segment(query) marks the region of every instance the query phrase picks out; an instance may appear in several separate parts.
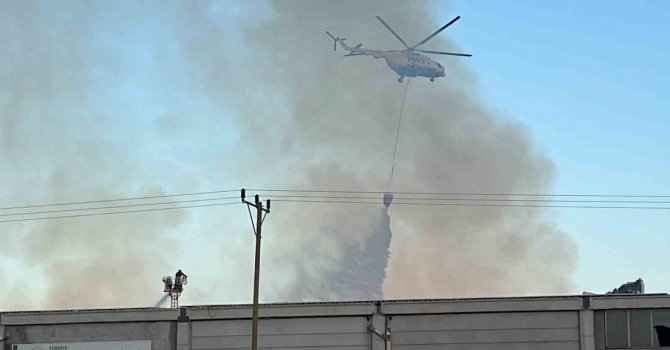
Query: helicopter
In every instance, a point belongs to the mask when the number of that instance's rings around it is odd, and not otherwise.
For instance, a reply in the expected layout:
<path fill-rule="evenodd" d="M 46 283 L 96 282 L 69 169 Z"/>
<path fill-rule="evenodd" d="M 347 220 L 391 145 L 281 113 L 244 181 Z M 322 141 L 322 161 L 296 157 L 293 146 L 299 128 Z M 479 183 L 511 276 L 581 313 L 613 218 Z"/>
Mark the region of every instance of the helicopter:
<path fill-rule="evenodd" d="M 387 30 L 388 30 L 404 45 L 405 49 L 401 50 L 380 50 L 364 48 L 362 42 L 355 46 L 350 46 L 346 44 L 346 38 L 335 37 L 330 32 L 325 31 L 334 41 L 333 45 L 334 51 L 337 51 L 338 42 L 344 50 L 349 51 L 344 57 L 359 56 L 371 56 L 375 58 L 383 58 L 389 67 L 399 75 L 398 82 L 402 83 L 405 77 L 428 77 L 432 83 L 437 78 L 445 76 L 445 71 L 443 66 L 438 62 L 420 53 L 469 57 L 473 56 L 469 54 L 417 49 L 418 47 L 426 43 L 442 31 L 453 24 L 460 19 L 459 15 L 420 42 L 410 47 L 380 16 L 375 16 Z"/>

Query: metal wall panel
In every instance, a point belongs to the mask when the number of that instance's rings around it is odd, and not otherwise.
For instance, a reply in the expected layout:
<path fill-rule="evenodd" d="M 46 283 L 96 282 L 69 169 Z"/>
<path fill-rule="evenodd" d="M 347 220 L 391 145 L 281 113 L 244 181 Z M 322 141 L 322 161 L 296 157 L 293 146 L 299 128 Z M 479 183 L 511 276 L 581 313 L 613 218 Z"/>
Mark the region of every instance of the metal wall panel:
<path fill-rule="evenodd" d="M 420 345 L 393 347 L 394 350 L 401 349 L 426 350 L 527 350 L 531 349 L 536 350 L 570 350 L 579 348 L 578 344 L 554 342 L 551 343 L 543 342 L 537 343 L 466 343 L 458 344 Z"/>
<path fill-rule="evenodd" d="M 364 317 L 323 317 L 321 318 L 307 318 L 263 319 L 259 320 L 259 347 L 276 350 L 287 349 L 344 350 L 369 350 L 371 336 L 367 329 L 369 321 Z M 250 349 L 251 320 L 230 320 L 192 321 L 192 338 L 191 349 L 196 350 L 233 349 Z"/>
<path fill-rule="evenodd" d="M 396 315 L 388 322 L 391 329 L 393 349 L 398 350 L 410 349 L 417 350 L 423 349 L 440 350 L 465 349 L 471 350 L 502 349 L 514 350 L 518 349 L 579 350 L 579 328 L 578 312 L 574 311 L 565 312 L 534 312 L 500 313 L 456 314 L 432 315 Z"/>
<path fill-rule="evenodd" d="M 47 343 L 86 342 L 151 340 L 151 350 L 174 350 L 174 345 L 171 341 L 171 322 L 129 322 L 125 323 L 94 323 L 76 324 L 30 325 L 5 326 L 5 333 L 9 338 L 6 342 L 9 346 L 16 344 Z"/>

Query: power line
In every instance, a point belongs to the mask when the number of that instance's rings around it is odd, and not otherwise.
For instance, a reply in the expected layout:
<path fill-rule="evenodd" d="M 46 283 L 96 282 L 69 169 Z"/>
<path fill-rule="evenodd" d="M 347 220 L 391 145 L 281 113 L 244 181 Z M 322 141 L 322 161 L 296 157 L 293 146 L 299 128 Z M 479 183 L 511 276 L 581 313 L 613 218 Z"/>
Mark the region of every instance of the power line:
<path fill-rule="evenodd" d="M 54 216 L 31 218 L 26 218 L 5 220 L 1 220 L 0 223 L 18 222 L 27 221 L 32 221 L 54 219 L 73 218 L 95 216 L 107 215 L 122 214 L 132 213 L 147 212 L 167 210 L 172 210 L 194 208 L 209 207 L 231 205 L 236 204 L 240 204 L 240 202 L 232 202 L 230 203 L 225 203 L 205 204 L 199 205 L 185 206 L 162 208 L 143 209 L 135 210 L 122 211 L 110 212 L 99 213 L 81 214 L 74 215 Z"/>
<path fill-rule="evenodd" d="M 670 207 L 638 206 L 589 206 L 567 205 L 543 205 L 521 204 L 492 204 L 470 203 L 450 203 L 406 202 L 395 202 L 394 200 L 393 205 L 404 205 L 427 206 L 447 206 L 470 207 L 510 207 L 533 208 L 571 208 L 594 209 L 637 209 L 666 210 L 670 210 Z M 324 200 L 301 200 L 279 199 L 275 199 L 274 202 L 307 203 L 320 203 L 343 204 L 380 204 L 380 202 L 362 201 L 346 201 Z"/>
<path fill-rule="evenodd" d="M 559 197 L 626 198 L 670 198 L 670 195 L 650 195 L 628 194 L 550 194 L 528 193 L 497 193 L 475 192 L 421 192 L 399 191 L 372 191 L 350 190 L 315 190 L 293 189 L 249 189 L 250 191 L 288 193 L 320 193 L 343 194 L 382 194 L 389 193 L 397 195 L 415 195 L 438 196 L 491 196 L 500 197 L 504 196 L 511 197 Z M 128 197 L 122 198 L 64 202 L 56 203 L 0 207 L 0 210 L 7 210 L 26 209 L 46 207 L 77 205 L 123 201 L 141 200 L 188 196 L 192 196 L 236 192 L 240 190 L 223 190 L 172 194 L 151 196 Z M 271 195 L 274 197 L 279 197 L 279 195 Z"/>
<path fill-rule="evenodd" d="M 670 198 L 670 195 L 649 195 L 627 194 L 550 194 L 528 193 L 496 193 L 474 192 L 419 192 L 397 191 L 371 191 L 349 190 L 314 190 L 292 189 L 248 189 L 249 191 L 268 192 L 283 192 L 306 193 L 328 193 L 363 194 L 384 194 L 388 193 L 392 194 L 411 195 L 443 195 L 464 196 L 468 195 L 473 196 L 504 196 L 549 197 L 609 197 L 614 198 L 618 197 L 625 198 Z"/>
<path fill-rule="evenodd" d="M 177 201 L 162 202 L 148 203 L 134 204 L 111 206 L 93 207 L 83 208 L 63 209 L 42 211 L 32 212 L 28 212 L 8 213 L 0 214 L 0 217 L 29 215 L 46 214 L 65 212 L 90 211 L 93 210 L 116 209 L 122 208 L 137 207 L 147 206 L 162 205 L 166 205 L 199 202 L 210 201 L 223 200 L 236 199 L 240 197 L 220 197 L 218 198 L 197 199 Z"/>
<path fill-rule="evenodd" d="M 237 189 L 233 190 L 224 190 L 200 192 L 181 193 L 177 194 L 159 195 L 150 196 L 132 197 L 121 198 L 113 199 L 106 199 L 82 201 L 69 202 L 53 203 L 47 204 L 27 205 L 7 207 L 0 207 L 0 210 L 25 209 L 34 208 L 56 206 L 74 205 L 98 203 L 121 201 L 140 200 L 164 198 L 172 197 L 189 196 L 212 194 L 217 194 L 234 192 L 238 192 L 240 190 Z"/>
<path fill-rule="evenodd" d="M 336 190 L 257 189 L 249 190 L 269 193 L 264 195 L 278 202 L 297 203 L 362 204 L 379 204 L 380 198 L 364 195 L 390 193 L 402 196 L 395 198 L 394 205 L 413 206 L 503 207 L 544 208 L 611 209 L 670 210 L 668 206 L 654 206 L 658 204 L 668 204 L 670 201 L 657 200 L 630 200 L 626 198 L 636 199 L 670 198 L 670 195 L 596 194 L 536 194 L 502 193 L 450 192 L 420 192 L 398 191 L 390 192 L 378 191 Z M 71 212 L 78 212 L 177 204 L 234 199 L 239 197 L 210 198 L 105 206 L 82 208 L 68 208 L 33 212 L 3 213 L 0 217 L 15 216 L 27 216 Z M 20 206 L 0 208 L 0 210 L 23 209 L 136 200 L 202 195 L 233 192 L 239 190 L 223 190 L 217 191 L 196 192 L 151 196 L 120 198 Z M 81 217 L 192 208 L 235 204 L 239 202 L 223 203 L 119 211 L 70 215 L 32 217 L 3 220 L 0 223 L 26 221 Z M 648 204 L 647 206 L 633 205 L 567 205 L 571 204 Z M 566 198 L 574 197 L 583 199 L 556 199 L 551 197 Z M 503 196 L 523 198 L 499 198 Z M 566 203 L 566 205 L 557 205 L 552 203 Z M 443 198 L 449 195 L 456 198 Z M 496 198 L 481 198 L 487 196 Z M 465 195 L 472 198 L 463 198 Z"/>
<path fill-rule="evenodd" d="M 544 199 L 510 199 L 488 198 L 448 198 L 426 197 L 395 197 L 394 200 L 428 201 L 471 201 L 494 202 L 513 202 L 564 203 L 623 203 L 652 204 L 670 204 L 670 201 L 652 201 L 630 200 L 580 200 Z M 293 195 L 280 195 L 262 194 L 265 196 L 271 198 L 297 198 L 320 199 L 349 199 L 372 200 L 378 200 L 382 198 L 378 197 L 344 196 Z"/>
<path fill-rule="evenodd" d="M 670 207 L 660 206 L 616 206 L 594 205 L 558 205 L 536 204 L 510 204 L 506 203 L 496 204 L 488 203 L 484 200 L 476 199 L 463 199 L 471 203 L 450 203 L 434 202 L 441 199 L 397 198 L 392 205 L 413 206 L 443 206 L 466 207 L 494 207 L 517 208 L 561 208 L 584 209 L 620 209 L 643 210 L 670 210 Z M 84 217 L 121 214 L 197 208 L 232 205 L 240 202 L 206 204 L 160 208 L 142 209 L 96 213 L 21 218 L 5 220 L 0 220 L 0 223 L 4 223 L 56 219 Z M 356 204 L 379 205 L 379 198 L 373 197 L 341 197 L 349 200 L 341 200 L 337 197 L 308 197 L 304 199 L 288 199 L 296 196 L 284 196 L 285 199 L 274 199 L 275 202 L 296 203 L 318 203 L 351 205 Z M 40 212 L 12 214 L 10 215 L 33 215 L 59 212 L 114 209 L 126 207 L 166 204 L 173 204 L 202 201 L 232 199 L 238 197 L 222 197 L 224 198 L 205 199 L 129 205 L 70 209 Z M 649 204 L 657 202 L 628 201 L 632 203 Z M 588 201 L 556 201 L 554 202 L 580 203 Z M 605 201 L 609 203 L 619 203 L 616 201 Z M 629 203 L 626 201 L 618 201 L 622 203 Z M 371 202 L 367 199 L 376 199 Z M 536 202 L 545 202 L 541 199 Z M 403 202 L 402 200 L 412 200 Z"/>

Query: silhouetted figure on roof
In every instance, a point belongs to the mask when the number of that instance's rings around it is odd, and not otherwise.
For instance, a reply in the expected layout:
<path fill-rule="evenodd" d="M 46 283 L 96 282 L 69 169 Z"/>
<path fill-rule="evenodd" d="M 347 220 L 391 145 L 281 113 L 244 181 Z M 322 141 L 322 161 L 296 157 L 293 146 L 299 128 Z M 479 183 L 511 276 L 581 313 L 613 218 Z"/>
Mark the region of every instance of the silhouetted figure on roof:
<path fill-rule="evenodd" d="M 670 327 L 669 327 L 662 325 L 657 325 L 653 327 L 656 331 L 659 346 L 664 347 L 670 347 Z"/>
<path fill-rule="evenodd" d="M 179 269 L 176 274 L 176 277 L 178 278 L 185 277 L 189 277 L 184 273 L 183 273 L 181 269 Z"/>

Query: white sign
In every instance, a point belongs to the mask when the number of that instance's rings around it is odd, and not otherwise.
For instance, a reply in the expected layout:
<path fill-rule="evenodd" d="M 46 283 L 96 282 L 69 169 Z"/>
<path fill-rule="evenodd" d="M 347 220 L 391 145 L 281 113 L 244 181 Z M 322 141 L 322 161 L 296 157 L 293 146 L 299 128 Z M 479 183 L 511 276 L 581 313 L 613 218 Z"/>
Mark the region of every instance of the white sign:
<path fill-rule="evenodd" d="M 102 342 L 88 342 L 66 343 L 49 343 L 27 344 L 16 344 L 12 346 L 12 350 L 151 350 L 151 343 L 150 339 L 145 341 L 124 341 Z"/>

